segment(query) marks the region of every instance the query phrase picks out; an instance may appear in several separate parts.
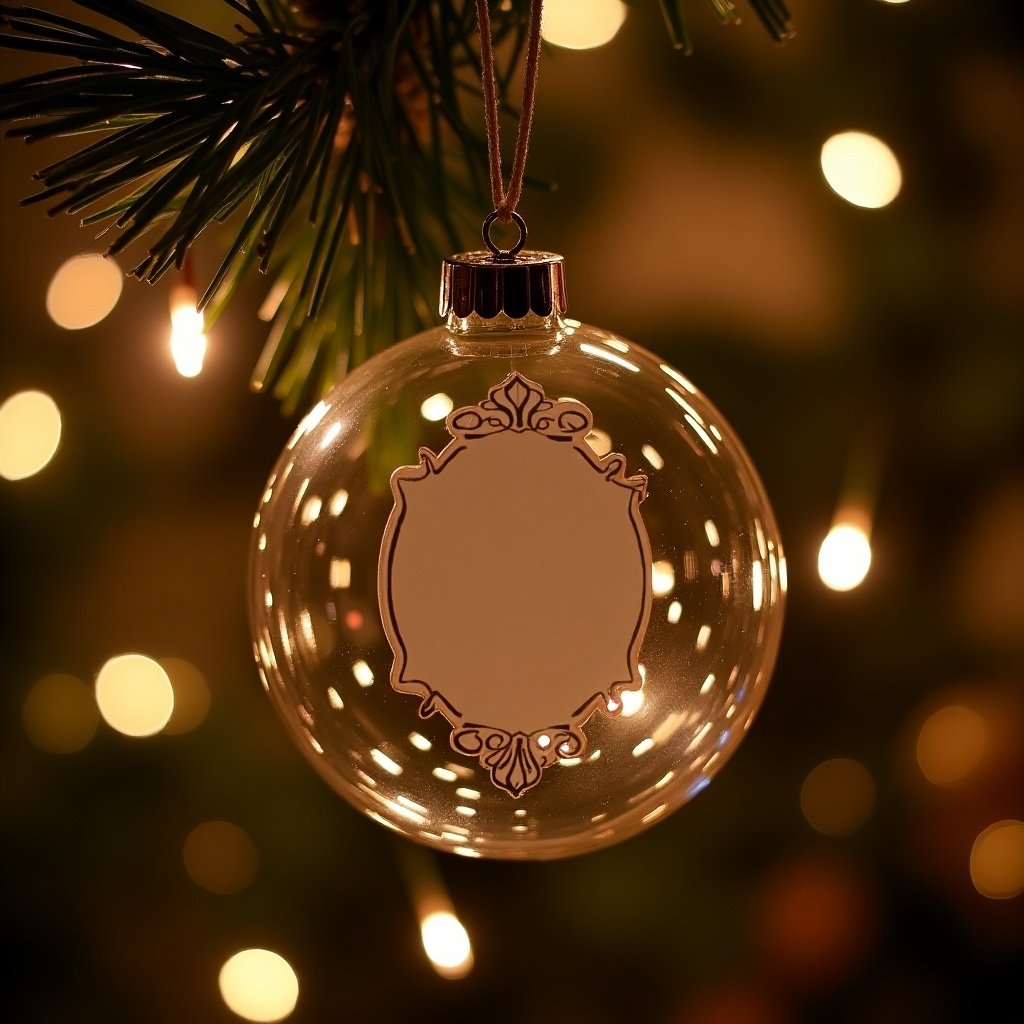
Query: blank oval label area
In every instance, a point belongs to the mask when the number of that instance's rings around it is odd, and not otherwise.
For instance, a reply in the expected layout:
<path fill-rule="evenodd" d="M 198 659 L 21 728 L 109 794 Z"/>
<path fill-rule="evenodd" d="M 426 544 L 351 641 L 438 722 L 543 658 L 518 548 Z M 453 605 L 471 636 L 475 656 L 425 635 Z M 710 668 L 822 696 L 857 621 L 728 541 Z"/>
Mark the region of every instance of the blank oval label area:
<path fill-rule="evenodd" d="M 648 484 L 642 475 L 627 476 L 624 456 L 613 453 L 599 458 L 584 441 L 594 422 L 589 408 L 575 401 L 548 401 L 541 386 L 513 372 L 481 404 L 452 411 L 445 424 L 453 439 L 439 454 L 422 447 L 417 465 L 397 468 L 390 480 L 395 502 L 383 539 L 378 580 L 381 615 L 394 656 L 390 682 L 397 691 L 418 696 L 423 718 L 439 712 L 452 726 L 451 745 L 460 754 L 478 758 L 496 786 L 516 797 L 540 782 L 545 766 L 585 752 L 584 724 L 593 712 L 618 713 L 621 691 L 641 688 L 638 660 L 651 606 L 651 554 L 639 508 Z"/>

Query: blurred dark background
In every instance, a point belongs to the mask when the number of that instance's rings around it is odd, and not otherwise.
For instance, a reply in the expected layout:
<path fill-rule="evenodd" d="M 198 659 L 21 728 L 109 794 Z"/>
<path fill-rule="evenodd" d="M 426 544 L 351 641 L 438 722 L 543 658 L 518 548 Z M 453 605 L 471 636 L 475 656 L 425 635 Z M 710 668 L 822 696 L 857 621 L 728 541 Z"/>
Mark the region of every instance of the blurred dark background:
<path fill-rule="evenodd" d="M 60 409 L 64 432 L 55 458 L 37 475 L 0 486 L 0 554 L 4 573 L 1 808 L 7 1021 L 228 1021 L 217 972 L 235 950 L 262 946 L 286 956 L 300 980 L 294 1022 L 444 1020 L 757 1024 L 786 1021 L 975 1021 L 1021 1013 L 1024 937 L 1024 279 L 1024 13 L 1010 1 L 791 2 L 798 37 L 778 49 L 747 12 L 742 28 L 720 29 L 704 3 L 690 9 L 696 52 L 686 59 L 669 47 L 655 2 L 636 2 L 614 41 L 594 50 L 546 49 L 531 170 L 560 188 L 523 199 L 533 243 L 566 254 L 572 315 L 628 336 L 677 365 L 726 413 L 761 471 L 788 549 L 789 601 L 782 654 L 765 707 L 740 752 L 699 799 L 637 839 L 587 857 L 539 865 L 436 859 L 440 875 L 475 947 L 475 968 L 461 981 L 439 979 L 424 956 L 401 842 L 333 796 L 290 745 L 257 681 L 244 613 L 250 519 L 265 478 L 293 425 L 247 385 L 266 327 L 255 318 L 266 284 L 257 280 L 214 328 L 203 374 L 180 378 L 168 354 L 167 290 L 127 282 L 115 310 L 96 327 L 65 332 L 46 313 L 47 286 L 66 259 L 101 246 L 84 230 L 17 205 L 48 153 L 10 141 L 0 146 L 2 399 L 28 388 L 48 392 Z M 134 740 L 95 720 L 80 698 L 108 658 L 132 650 L 160 659 L 199 703 L 174 734 Z M 883 138 L 902 165 L 902 191 L 888 207 L 867 210 L 847 203 L 825 184 L 818 156 L 827 137 L 851 128 Z M 817 551 L 840 505 L 852 499 L 870 519 L 873 565 L 860 587 L 836 594 L 818 579 Z M 163 6 L 223 30 L 235 19 L 212 4 L 167 1 Z M 224 820 L 244 831 L 204 852 L 193 828 Z M 1 53 L 4 80 L 40 69 L 30 55 Z M 219 240 L 204 237 L 196 254 L 200 279 L 217 265 Z"/>

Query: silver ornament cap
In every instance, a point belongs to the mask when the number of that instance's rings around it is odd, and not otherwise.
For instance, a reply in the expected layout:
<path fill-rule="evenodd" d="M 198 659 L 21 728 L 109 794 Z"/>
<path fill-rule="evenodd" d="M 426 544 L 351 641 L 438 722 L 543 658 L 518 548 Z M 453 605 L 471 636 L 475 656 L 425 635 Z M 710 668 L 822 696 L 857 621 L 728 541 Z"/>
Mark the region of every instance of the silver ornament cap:
<path fill-rule="evenodd" d="M 513 212 L 512 219 L 520 231 L 519 242 L 509 250 L 500 250 L 490 238 L 490 229 L 498 216 L 493 212 L 483 223 L 483 237 L 488 249 L 453 255 L 443 261 L 440 292 L 439 311 L 443 318 L 451 314 L 461 319 L 477 316 L 488 321 L 502 314 L 515 321 L 532 315 L 542 317 L 565 314 L 567 306 L 563 256 L 551 252 L 525 251 L 526 227 L 521 217 Z"/>

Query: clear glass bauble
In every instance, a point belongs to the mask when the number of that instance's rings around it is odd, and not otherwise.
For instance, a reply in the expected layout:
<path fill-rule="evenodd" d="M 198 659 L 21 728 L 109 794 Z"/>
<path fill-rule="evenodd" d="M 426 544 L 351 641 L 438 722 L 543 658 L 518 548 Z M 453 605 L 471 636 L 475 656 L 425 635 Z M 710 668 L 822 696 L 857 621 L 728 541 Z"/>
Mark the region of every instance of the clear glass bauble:
<path fill-rule="evenodd" d="M 509 322 L 503 315 L 489 323 L 456 320 L 391 347 L 352 373 L 305 416 L 271 474 L 256 516 L 251 566 L 250 605 L 256 657 L 264 685 L 295 742 L 327 782 L 359 811 L 418 842 L 467 856 L 550 858 L 582 853 L 615 843 L 659 821 L 704 788 L 735 751 L 763 700 L 779 646 L 786 568 L 772 511 L 749 457 L 720 413 L 677 371 L 643 349 L 609 332 L 556 317 Z M 450 409 L 477 403 L 513 369 L 543 386 L 549 398 L 573 398 L 591 408 L 595 423 L 588 441 L 597 453 L 621 452 L 630 472 L 648 476 L 648 495 L 640 507 L 653 557 L 653 604 L 640 659 L 645 684 L 639 694 L 626 694 L 618 717 L 595 713 L 586 725 L 587 747 L 583 758 L 563 759 L 518 800 L 494 786 L 478 762 L 451 749 L 451 728 L 440 714 L 421 719 L 418 699 L 390 687 L 393 656 L 382 626 L 377 594 L 378 557 L 393 499 L 388 480 L 396 467 L 415 464 L 420 445 L 438 452 L 451 440 L 444 419 Z"/>

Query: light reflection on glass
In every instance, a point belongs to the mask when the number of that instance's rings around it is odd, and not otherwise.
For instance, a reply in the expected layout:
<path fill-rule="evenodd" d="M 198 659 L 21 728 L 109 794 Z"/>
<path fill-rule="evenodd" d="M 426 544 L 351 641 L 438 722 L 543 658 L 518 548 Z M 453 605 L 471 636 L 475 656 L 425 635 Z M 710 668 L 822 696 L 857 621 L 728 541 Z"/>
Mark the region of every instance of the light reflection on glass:
<path fill-rule="evenodd" d="M 347 491 L 343 489 L 338 489 L 332 496 L 329 502 L 328 507 L 329 514 L 334 517 L 339 516 L 346 506 L 348 499 L 348 495 Z"/>
<path fill-rule="evenodd" d="M 705 533 L 709 542 L 712 547 L 717 547 L 720 543 L 720 537 L 716 525 L 713 520 L 707 519 L 704 524 Z"/>
<path fill-rule="evenodd" d="M 667 613 L 667 621 L 671 624 L 678 624 L 681 618 L 682 612 L 682 606 L 680 602 L 674 599 L 669 606 Z"/>
<path fill-rule="evenodd" d="M 456 812 L 466 817 L 471 817 L 476 815 L 476 809 L 465 805 L 458 805 L 454 808 Z"/>
<path fill-rule="evenodd" d="M 644 444 L 641 450 L 643 456 L 655 470 L 661 470 L 664 466 L 664 459 L 656 449 L 649 444 Z"/>
<path fill-rule="evenodd" d="M 328 687 L 327 690 L 328 701 L 331 707 L 337 710 L 344 710 L 344 702 L 334 687 Z"/>
<path fill-rule="evenodd" d="M 688 413 L 684 413 L 684 418 L 698 435 L 712 454 L 718 454 L 718 450 L 717 446 L 701 423 Z"/>
<path fill-rule="evenodd" d="M 449 782 L 456 782 L 458 779 L 458 775 L 449 769 L 444 767 L 438 766 L 431 771 L 433 775 L 442 781 Z"/>
<path fill-rule="evenodd" d="M 660 364 L 660 369 L 689 393 L 696 394 L 696 388 L 691 382 L 674 368 L 666 364 Z"/>
<path fill-rule="evenodd" d="M 349 559 L 335 558 L 331 559 L 329 571 L 329 584 L 334 589 L 348 589 L 351 584 L 351 564 Z"/>
<path fill-rule="evenodd" d="M 663 814 L 667 808 L 667 804 L 661 804 L 642 817 L 642 822 L 646 824 L 654 820 Z"/>
<path fill-rule="evenodd" d="M 382 751 L 375 747 L 370 749 L 370 756 L 378 765 L 390 774 L 394 776 L 400 775 L 403 771 L 402 767 Z"/>
<path fill-rule="evenodd" d="M 645 695 L 642 689 L 636 690 L 625 690 L 620 693 L 621 707 L 621 716 L 625 718 L 633 717 L 643 706 L 645 702 Z"/>
<path fill-rule="evenodd" d="M 665 391 L 689 416 L 703 424 L 703 419 L 689 403 L 674 389 L 666 387 Z"/>
<path fill-rule="evenodd" d="M 654 740 L 649 737 L 642 740 L 632 749 L 632 757 L 639 757 L 653 748 L 655 744 Z"/>
<path fill-rule="evenodd" d="M 319 444 L 320 450 L 327 450 L 340 434 L 342 429 L 342 423 L 338 420 L 326 430 Z"/>
<path fill-rule="evenodd" d="M 421 751 L 428 751 L 432 748 L 432 744 L 427 738 L 416 732 L 411 732 L 408 737 L 412 746 Z"/>
<path fill-rule="evenodd" d="M 368 664 L 364 660 L 359 660 L 352 664 L 352 673 L 357 682 L 360 686 L 365 688 L 374 684 L 374 675 Z"/>
<path fill-rule="evenodd" d="M 752 607 L 755 612 L 761 609 L 763 602 L 763 569 L 760 561 L 755 560 L 752 564 Z"/>
<path fill-rule="evenodd" d="M 716 676 L 712 673 L 707 675 L 706 679 L 701 686 L 699 691 L 701 695 L 706 695 L 712 688 L 716 680 Z"/>
<path fill-rule="evenodd" d="M 603 360 L 614 363 L 625 369 L 634 372 L 639 372 L 640 367 L 637 365 L 617 354 L 589 343 L 580 343 L 580 350 Z"/>
<path fill-rule="evenodd" d="M 655 596 L 665 596 L 672 592 L 675 586 L 675 573 L 671 562 L 664 560 L 658 560 L 652 564 L 652 588 Z"/>
<path fill-rule="evenodd" d="M 711 635 L 711 627 L 705 624 L 700 627 L 695 644 L 695 650 L 699 652 L 704 651 L 707 645 Z"/>

